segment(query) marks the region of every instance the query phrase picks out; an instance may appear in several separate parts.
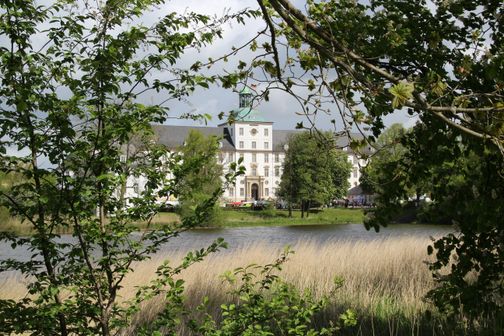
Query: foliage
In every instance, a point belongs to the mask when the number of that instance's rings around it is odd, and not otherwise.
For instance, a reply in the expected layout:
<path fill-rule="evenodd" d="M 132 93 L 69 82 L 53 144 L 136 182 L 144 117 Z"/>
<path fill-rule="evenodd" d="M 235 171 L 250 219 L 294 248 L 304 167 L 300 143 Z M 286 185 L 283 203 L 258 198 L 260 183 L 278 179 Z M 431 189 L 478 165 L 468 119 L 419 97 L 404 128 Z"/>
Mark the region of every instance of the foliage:
<path fill-rule="evenodd" d="M 241 21 L 255 12 L 247 11 L 212 19 L 205 15 L 189 12 L 182 14 L 157 12 L 162 16 L 158 21 L 144 20 L 144 15 L 159 9 L 163 2 L 157 0 L 89 2 L 85 1 L 57 1 L 38 6 L 34 0 L 0 2 L 0 148 L 0 172 L 22 176 L 20 182 L 0 193 L 0 203 L 33 228 L 34 234 L 28 238 L 2 233 L 0 238 L 9 242 L 13 248 L 22 246 L 32 252 L 29 259 L 0 260 L 0 272 L 16 270 L 29 280 L 28 295 L 20 300 L 0 300 L 0 333 L 43 335 L 114 335 L 129 324 L 140 303 L 168 286 L 176 297 L 178 285 L 169 279 L 179 270 L 161 266 L 158 280 L 146 288 L 140 288 L 134 301 L 121 304 L 118 294 L 126 275 L 133 271 L 133 264 L 147 259 L 171 238 L 203 221 L 220 195 L 217 190 L 176 228 L 165 226 L 133 236 L 134 221 L 151 221 L 157 210 L 156 200 L 176 192 L 176 182 L 167 178 L 166 170 L 176 169 L 180 162 L 162 147 L 153 144 L 150 124 L 164 121 L 168 112 L 167 101 L 181 98 L 218 80 L 229 82 L 231 78 L 207 77 L 194 70 L 180 69 L 175 66 L 186 50 L 203 48 L 221 35 L 221 25 L 232 20 Z M 138 197 L 125 201 L 123 187 L 128 176 L 143 176 L 147 179 L 146 188 Z M 143 105 L 140 100 L 147 92 L 161 95 L 167 99 L 158 105 Z M 71 228 L 72 239 L 61 239 L 55 232 L 57 227 Z M 200 255 L 192 255 L 183 264 L 183 268 L 200 259 Z M 225 177 L 226 184 L 232 180 L 236 172 L 235 165 Z M 125 159 L 121 160 L 124 148 L 129 148 Z M 218 241 L 209 252 L 222 246 Z"/>
<path fill-rule="evenodd" d="M 428 204 L 428 211 L 436 214 L 438 220 L 443 217 L 457 226 L 459 234 L 451 234 L 434 241 L 427 251 L 431 254 L 435 253 L 437 260 L 429 265 L 440 286 L 430 292 L 429 296 L 441 310 L 459 321 L 461 315 L 465 317 L 469 328 L 473 328 L 487 320 L 497 319 L 502 312 L 504 256 L 500 247 L 503 234 L 502 215 L 504 211 L 502 204 L 504 192 L 502 185 L 503 162 L 500 153 L 491 145 L 479 142 L 446 128 L 433 133 L 433 125 L 418 124 L 402 138 L 403 150 L 399 162 L 395 162 L 391 170 L 396 174 L 401 176 L 400 183 L 391 183 L 378 190 L 380 201 L 373 217 L 368 220 L 366 224 L 377 228 L 390 220 L 390 216 L 397 211 L 397 198 L 406 195 L 405 190 L 418 188 L 418 184 L 429 187 L 432 203 Z M 439 123 L 435 119 L 430 123 Z M 392 176 L 383 176 L 384 180 Z M 445 274 L 448 267 L 450 272 Z"/>
<path fill-rule="evenodd" d="M 335 149 L 333 141 L 329 140 L 325 143 L 320 142 L 308 132 L 304 132 L 293 135 L 288 141 L 288 147 L 283 165 L 283 172 L 278 195 L 290 203 L 300 203 L 302 210 L 306 210 L 310 207 L 310 202 L 317 202 L 323 204 L 334 198 L 339 197 L 348 190 L 348 178 L 351 169 L 351 165 L 347 160 L 345 154 Z M 313 154 L 318 152 L 318 156 Z"/>
<path fill-rule="evenodd" d="M 347 310 L 339 316 L 340 320 L 335 324 L 332 320 L 328 327 L 316 327 L 313 322 L 316 315 L 324 310 L 329 302 L 329 298 L 315 299 L 310 291 L 300 292 L 294 287 L 282 281 L 275 272 L 281 270 L 282 264 L 286 262 L 291 251 L 287 249 L 274 263 L 263 266 L 253 264 L 243 268 L 238 268 L 224 275 L 226 280 L 233 285 L 240 280 L 239 288 L 231 294 L 238 298 L 237 303 L 221 304 L 221 310 L 222 320 L 217 324 L 209 314 L 201 323 L 195 320 L 191 321 L 192 328 L 196 334 L 211 336 L 216 335 L 224 336 L 229 335 L 304 335 L 334 335 L 342 326 L 354 326 L 357 322 L 355 314 L 352 310 Z M 335 290 L 342 286 L 342 280 L 335 279 Z M 199 309 L 205 311 L 205 303 Z"/>
<path fill-rule="evenodd" d="M 213 136 L 205 137 L 202 133 L 195 130 L 191 130 L 184 144 L 180 149 L 182 163 L 179 168 L 173 172 L 174 178 L 177 182 L 178 192 L 176 195 L 181 203 L 179 211 L 182 219 L 193 216 L 197 205 L 207 201 L 214 194 L 220 190 L 222 186 L 222 168 L 217 161 L 217 156 L 219 149 L 219 142 L 217 137 Z M 219 222 L 222 218 L 219 205 L 215 204 L 211 212 L 200 225 L 203 226 L 210 226 L 219 225 Z"/>
<path fill-rule="evenodd" d="M 456 259 L 447 276 L 439 276 L 440 288 L 431 295 L 441 309 L 468 313 L 470 321 L 479 313 L 484 315 L 502 305 L 502 248 L 501 244 L 503 232 L 502 221 L 502 169 L 504 150 L 503 108 L 504 72 L 503 16 L 504 8 L 500 0 L 470 1 L 406 1 L 378 0 L 308 1 L 305 10 L 299 10 L 288 0 L 258 0 L 268 27 L 269 42 L 260 51 L 268 54 L 250 66 L 264 66 L 267 79 L 299 100 L 303 115 L 315 118 L 318 113 L 336 109 L 340 122 L 345 133 L 353 127 L 370 127 L 372 132 L 364 141 L 354 141 L 353 146 L 360 147 L 373 142 L 384 127 L 383 117 L 394 111 L 418 116 L 422 124 L 403 144 L 407 152 L 388 177 L 387 197 L 369 224 L 377 228 L 385 223 L 397 202 L 413 188 L 429 183 L 436 206 L 460 228 L 460 235 L 446 237 L 435 243 L 438 262 L 432 265 L 434 271 L 448 265 L 452 252 Z M 474 282 L 467 281 L 470 273 L 476 278 Z"/>
<path fill-rule="evenodd" d="M 379 217 L 379 222 L 385 225 L 393 218 L 393 216 L 400 213 L 404 203 L 409 199 L 414 197 L 418 200 L 420 196 L 429 191 L 426 185 L 426 181 L 409 175 L 408 172 L 409 166 L 413 163 L 405 157 L 407 150 L 402 143 L 409 132 L 400 124 L 394 124 L 383 132 L 378 138 L 375 144 L 375 151 L 370 158 L 370 160 L 366 167 L 363 167 L 360 182 L 363 190 L 369 193 L 375 194 L 374 202 L 377 206 L 372 212 L 373 220 L 377 222 Z"/>
<path fill-rule="evenodd" d="M 265 68 L 264 72 L 253 72 L 257 79 L 271 81 L 270 87 L 285 90 L 297 98 L 303 114 L 308 116 L 312 125 L 317 113 L 336 111 L 342 126 L 348 131 L 352 126 L 372 128 L 373 134 L 367 139 L 373 141 L 383 127 L 383 117 L 393 111 L 405 107 L 410 114 L 429 115 L 466 134 L 481 139 L 488 139 L 502 149 L 503 133 L 503 63 L 504 47 L 502 35 L 504 28 L 501 18 L 504 11 L 500 0 L 470 1 L 423 1 L 401 2 L 390 0 L 307 1 L 305 9 L 299 9 L 289 0 L 258 0 L 267 25 L 269 41 L 256 48 L 266 56 L 253 61 L 249 66 Z"/>

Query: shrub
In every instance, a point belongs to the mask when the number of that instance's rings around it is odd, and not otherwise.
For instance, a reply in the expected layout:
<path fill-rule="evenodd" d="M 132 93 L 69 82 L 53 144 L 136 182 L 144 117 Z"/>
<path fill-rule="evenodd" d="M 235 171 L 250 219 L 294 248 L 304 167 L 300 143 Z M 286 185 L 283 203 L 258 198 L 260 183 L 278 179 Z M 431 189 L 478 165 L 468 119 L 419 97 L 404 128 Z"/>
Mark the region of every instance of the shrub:
<path fill-rule="evenodd" d="M 315 299 L 313 294 L 308 290 L 301 292 L 293 286 L 283 281 L 275 272 L 281 270 L 282 264 L 286 262 L 291 251 L 287 248 L 282 255 L 273 263 L 261 266 L 253 264 L 243 268 L 238 268 L 224 275 L 226 281 L 232 284 L 240 282 L 238 289 L 230 293 L 237 298 L 236 303 L 221 304 L 220 323 L 214 319 L 207 313 L 201 322 L 194 319 L 189 322 L 191 329 L 197 334 L 208 336 L 219 335 L 223 336 L 240 335 L 313 335 L 332 335 L 343 326 L 355 326 L 357 321 L 354 311 L 348 310 L 340 315 L 340 321 L 331 321 L 328 326 L 319 327 L 315 326 L 315 317 L 328 306 L 329 298 Z M 200 312 L 206 309 L 207 298 L 199 308 Z M 337 280 L 335 284 L 335 289 L 341 287 L 343 281 Z"/>

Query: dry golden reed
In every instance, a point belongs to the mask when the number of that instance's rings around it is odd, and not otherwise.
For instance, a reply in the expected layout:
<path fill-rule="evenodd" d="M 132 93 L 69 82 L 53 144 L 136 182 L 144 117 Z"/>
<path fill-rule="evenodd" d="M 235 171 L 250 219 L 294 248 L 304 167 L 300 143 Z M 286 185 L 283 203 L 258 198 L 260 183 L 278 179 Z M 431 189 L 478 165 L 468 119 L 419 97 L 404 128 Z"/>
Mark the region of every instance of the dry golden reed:
<path fill-rule="evenodd" d="M 331 309 L 334 313 L 350 307 L 370 318 L 383 319 L 394 322 L 394 317 L 416 321 L 430 306 L 422 300 L 426 293 L 433 285 L 431 275 L 425 263 L 427 259 L 426 247 L 429 243 L 429 239 L 409 238 L 390 238 L 390 239 L 366 241 L 340 241 L 320 244 L 314 241 L 302 242 L 292 247 L 295 252 L 285 265 L 280 275 L 285 280 L 301 290 L 308 289 L 318 297 L 330 294 L 334 287 L 334 277 L 344 278 L 344 285 L 332 296 L 336 305 Z M 205 296 L 210 297 L 209 314 L 218 317 L 220 303 L 232 300 L 226 293 L 233 289 L 223 279 L 221 275 L 227 271 L 254 263 L 261 265 L 271 263 L 282 251 L 266 244 L 255 244 L 250 246 L 217 253 L 207 258 L 202 262 L 192 266 L 179 276 L 186 281 L 186 305 L 192 309 L 200 304 Z M 145 283 L 153 276 L 155 268 L 161 261 L 162 257 L 156 257 L 152 261 L 135 266 L 135 273 L 128 278 L 123 295 L 125 299 L 132 295 L 134 286 Z M 150 321 L 163 306 L 163 299 L 158 299 L 147 303 L 138 317 L 138 321 Z M 174 266 L 183 255 L 177 255 L 170 258 Z"/>
<path fill-rule="evenodd" d="M 330 294 L 334 287 L 334 277 L 340 277 L 344 279 L 343 287 L 336 291 L 333 297 L 335 304 L 332 311 L 336 314 L 339 309 L 352 307 L 362 316 L 390 319 L 397 314 L 414 322 L 429 306 L 422 299 L 428 290 L 432 288 L 433 282 L 425 262 L 428 258 L 425 250 L 430 240 L 408 237 L 366 241 L 337 241 L 320 244 L 314 241 L 301 242 L 291 247 L 295 252 L 285 265 L 280 275 L 285 280 L 301 290 L 308 289 L 317 297 Z M 231 299 L 225 294 L 232 289 L 221 276 L 224 272 L 254 263 L 262 265 L 273 262 L 282 250 L 264 243 L 219 252 L 207 257 L 203 262 L 193 265 L 179 276 L 186 281 L 186 305 L 192 308 L 198 306 L 206 295 L 210 300 L 210 314 L 217 317 L 220 304 Z M 183 254 L 163 256 L 155 256 L 152 260 L 135 265 L 135 272 L 128 276 L 121 294 L 125 300 L 133 296 L 135 286 L 145 284 L 154 276 L 155 268 L 167 257 L 173 266 L 178 264 Z M 13 298 L 23 296 L 23 285 L 12 277 L 0 282 L 0 297 L 9 297 Z M 150 321 L 163 306 L 163 299 L 159 298 L 146 303 L 135 321 Z M 189 334 L 182 329 L 180 335 Z"/>

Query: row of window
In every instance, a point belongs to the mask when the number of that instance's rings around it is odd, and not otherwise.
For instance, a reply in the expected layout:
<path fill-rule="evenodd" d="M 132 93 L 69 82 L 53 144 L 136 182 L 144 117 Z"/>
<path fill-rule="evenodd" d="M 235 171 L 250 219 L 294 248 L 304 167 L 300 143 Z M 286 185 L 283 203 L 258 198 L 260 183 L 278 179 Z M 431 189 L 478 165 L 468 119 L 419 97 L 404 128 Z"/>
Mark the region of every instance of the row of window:
<path fill-rule="evenodd" d="M 280 158 L 279 154 L 274 154 L 274 161 L 275 163 L 279 163 L 280 162 Z M 269 163 L 269 155 L 268 153 L 264 153 L 264 163 Z M 252 162 L 257 162 L 257 155 L 256 153 L 252 153 Z M 243 153 L 239 155 L 242 157 L 243 157 Z"/>
<path fill-rule="evenodd" d="M 275 177 L 280 177 L 280 166 L 276 166 L 275 168 L 274 166 L 274 173 Z M 257 176 L 257 167 L 253 166 L 252 165 L 250 172 L 251 172 L 251 176 Z M 264 175 L 265 177 L 269 177 L 269 167 L 265 166 L 267 167 L 264 167 Z"/>
<path fill-rule="evenodd" d="M 280 160 L 280 156 L 277 152 L 275 155 L 274 153 L 274 162 L 279 164 Z M 264 163 L 269 163 L 269 153 L 264 153 Z M 219 153 L 219 158 L 221 162 L 223 162 L 225 158 L 226 153 Z M 229 153 L 228 154 L 228 159 L 230 162 L 234 161 L 234 156 L 232 152 L 231 152 Z M 257 153 L 252 153 L 252 162 L 255 163 L 257 162 Z M 238 157 L 243 158 L 244 157 L 244 153 L 240 153 Z"/>
<path fill-rule="evenodd" d="M 231 188 L 228 189 L 228 192 L 229 196 L 235 196 L 235 189 L 231 187 Z M 268 188 L 264 188 L 264 197 L 269 197 L 270 195 L 270 189 Z M 244 188 L 240 188 L 240 195 L 238 196 L 244 197 L 245 195 L 245 190 Z M 272 194 L 273 196 L 276 192 L 276 188 L 272 188 Z"/>
<path fill-rule="evenodd" d="M 251 143 L 251 147 L 252 149 L 256 149 L 257 148 L 257 144 L 256 141 L 252 141 Z M 239 148 L 242 149 L 244 148 L 244 141 L 239 141 Z M 269 149 L 269 142 L 264 142 L 264 149 Z"/>
<path fill-rule="evenodd" d="M 263 132 L 264 136 L 269 136 L 269 130 L 268 128 L 264 128 Z M 244 129 L 245 128 L 241 127 L 239 129 L 239 135 L 242 136 L 244 135 Z"/>

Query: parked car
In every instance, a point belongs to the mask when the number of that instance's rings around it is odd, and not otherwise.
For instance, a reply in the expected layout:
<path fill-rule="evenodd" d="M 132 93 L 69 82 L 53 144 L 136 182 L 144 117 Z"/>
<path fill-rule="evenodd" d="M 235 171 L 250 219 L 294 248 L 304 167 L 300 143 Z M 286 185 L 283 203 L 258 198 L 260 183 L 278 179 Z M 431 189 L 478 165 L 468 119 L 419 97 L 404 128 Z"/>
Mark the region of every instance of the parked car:
<path fill-rule="evenodd" d="M 263 200 L 259 200 L 259 201 L 254 202 L 253 209 L 256 210 L 262 210 L 268 208 L 271 204 L 271 202 Z"/>
<path fill-rule="evenodd" d="M 252 208 L 254 204 L 254 202 L 252 201 L 242 201 L 239 207 L 242 208 Z"/>
<path fill-rule="evenodd" d="M 167 201 L 162 204 L 160 210 L 166 212 L 172 212 L 176 211 L 179 206 L 180 206 L 180 202 L 177 200 L 173 201 Z"/>

